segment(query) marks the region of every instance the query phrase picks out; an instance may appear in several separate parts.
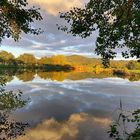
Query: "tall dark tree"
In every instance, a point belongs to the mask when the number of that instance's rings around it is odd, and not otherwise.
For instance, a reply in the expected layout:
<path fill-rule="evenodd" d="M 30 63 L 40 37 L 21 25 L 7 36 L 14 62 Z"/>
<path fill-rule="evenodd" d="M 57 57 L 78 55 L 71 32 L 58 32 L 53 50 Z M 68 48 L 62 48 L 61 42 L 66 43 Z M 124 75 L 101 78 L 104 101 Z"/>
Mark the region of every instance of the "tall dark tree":
<path fill-rule="evenodd" d="M 39 8 L 35 8 L 34 5 L 32 8 L 28 8 L 28 4 L 26 0 L 0 0 L 0 42 L 5 38 L 13 38 L 16 42 L 20 37 L 21 33 L 23 32 L 27 34 L 29 33 L 33 34 L 37 34 L 41 33 L 41 29 L 36 29 L 31 27 L 31 23 L 32 23 L 36 20 L 42 20 L 42 17 L 39 11 Z"/>
<path fill-rule="evenodd" d="M 18 41 L 20 38 L 21 33 L 23 32 L 27 34 L 29 33 L 37 35 L 42 32 L 40 28 L 39 29 L 33 28 L 31 27 L 31 23 L 32 23 L 36 20 L 42 20 L 42 17 L 40 13 L 38 8 L 32 7 L 33 8 L 28 8 L 28 4 L 26 0 L 0 0 L 0 44 L 2 40 L 6 38 L 12 38 L 16 41 Z M 25 104 L 25 102 L 19 97 L 21 97 L 21 93 L 20 91 L 18 95 L 13 93 L 13 91 L 7 92 L 6 92 L 4 87 L 2 86 L 5 84 L 5 80 L 3 83 L 3 77 L 0 77 L 0 139 L 6 140 L 11 139 L 15 139 L 18 135 L 22 135 L 24 131 L 24 130 L 28 125 L 28 124 L 20 122 L 17 122 L 13 120 L 11 121 L 8 113 L 19 107 L 23 107 Z"/>
<path fill-rule="evenodd" d="M 116 49 L 120 48 L 122 52 L 122 56 L 126 58 L 131 57 L 133 57 L 140 58 L 140 0 L 90 0 L 90 2 L 82 9 L 83 8 L 78 8 L 76 7 L 65 13 L 60 13 L 60 18 L 62 18 L 67 21 L 70 25 L 71 26 L 59 26 L 59 30 L 60 29 L 69 33 L 73 34 L 74 36 L 78 35 L 82 37 L 83 38 L 85 38 L 91 35 L 94 31 L 98 31 L 99 35 L 96 41 L 96 47 L 95 52 L 96 54 L 101 56 L 103 60 L 104 65 L 108 67 L 109 61 L 109 60 L 114 58 L 115 56 L 116 58 L 117 53 Z"/>

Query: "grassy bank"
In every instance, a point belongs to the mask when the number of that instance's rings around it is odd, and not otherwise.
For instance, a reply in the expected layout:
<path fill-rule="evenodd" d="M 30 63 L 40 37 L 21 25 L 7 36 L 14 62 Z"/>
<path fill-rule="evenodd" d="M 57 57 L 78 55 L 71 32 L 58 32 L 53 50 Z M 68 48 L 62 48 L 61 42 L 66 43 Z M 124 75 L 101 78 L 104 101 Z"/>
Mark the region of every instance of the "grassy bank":
<path fill-rule="evenodd" d="M 140 74 L 140 70 L 129 70 L 130 73 L 135 73 Z"/>

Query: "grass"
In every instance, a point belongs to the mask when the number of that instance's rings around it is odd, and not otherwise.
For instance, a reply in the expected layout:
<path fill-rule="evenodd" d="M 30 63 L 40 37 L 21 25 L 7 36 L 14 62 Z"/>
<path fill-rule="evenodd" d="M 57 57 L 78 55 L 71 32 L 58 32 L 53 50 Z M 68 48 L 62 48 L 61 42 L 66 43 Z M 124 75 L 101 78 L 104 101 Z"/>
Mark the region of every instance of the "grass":
<path fill-rule="evenodd" d="M 129 72 L 134 73 L 140 74 L 140 70 L 129 70 Z"/>

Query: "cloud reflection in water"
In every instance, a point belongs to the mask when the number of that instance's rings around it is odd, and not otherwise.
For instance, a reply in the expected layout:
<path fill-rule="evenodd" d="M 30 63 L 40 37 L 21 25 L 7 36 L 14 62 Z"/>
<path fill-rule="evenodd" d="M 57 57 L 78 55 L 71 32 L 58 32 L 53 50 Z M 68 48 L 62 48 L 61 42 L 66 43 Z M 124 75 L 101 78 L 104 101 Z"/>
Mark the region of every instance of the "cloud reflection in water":
<path fill-rule="evenodd" d="M 42 80 L 34 79 L 32 82 L 24 83 L 20 85 L 16 85 L 17 90 L 22 87 L 25 97 L 30 97 L 31 101 L 27 106 L 13 113 L 13 118 L 19 121 L 24 121 L 28 120 L 32 127 L 30 131 L 27 131 L 27 135 L 23 138 L 19 138 L 18 140 L 54 140 L 93 140 L 93 138 L 96 140 L 108 140 L 107 136 L 107 128 L 111 122 L 112 119 L 114 119 L 113 112 L 119 105 L 120 98 L 121 98 L 125 107 L 130 110 L 139 107 L 140 99 L 140 82 L 132 82 L 119 78 L 106 78 L 102 79 L 87 79 L 75 81 L 70 80 L 66 80 L 62 82 L 46 80 Z M 14 88 L 16 87 L 12 83 L 7 86 Z"/>
<path fill-rule="evenodd" d="M 45 120 L 41 123 L 36 126 L 36 127 L 31 129 L 27 132 L 25 136 L 17 138 L 17 140 L 93 140 L 93 135 L 95 140 L 100 140 L 100 135 L 95 135 L 97 132 L 98 134 L 102 132 L 102 131 L 106 131 L 103 129 L 107 127 L 111 124 L 112 121 L 108 118 L 97 118 L 91 115 L 89 115 L 85 113 L 81 113 L 77 114 L 72 114 L 67 121 L 59 122 L 52 118 L 50 119 Z M 105 136 L 102 140 L 108 139 L 107 138 L 107 136 Z M 97 126 L 98 124 L 98 128 Z"/>

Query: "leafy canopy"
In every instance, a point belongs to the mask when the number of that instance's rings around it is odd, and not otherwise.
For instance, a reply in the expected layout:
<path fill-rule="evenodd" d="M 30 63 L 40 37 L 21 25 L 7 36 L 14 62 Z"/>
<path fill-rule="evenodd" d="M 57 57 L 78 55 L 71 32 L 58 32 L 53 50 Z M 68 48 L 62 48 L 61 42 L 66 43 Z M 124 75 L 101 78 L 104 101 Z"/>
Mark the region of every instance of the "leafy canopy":
<path fill-rule="evenodd" d="M 3 61 L 9 61 L 14 59 L 15 58 L 13 54 L 5 51 L 0 51 L 0 60 Z"/>
<path fill-rule="evenodd" d="M 96 47 L 95 52 L 96 54 L 101 56 L 103 60 L 103 64 L 108 67 L 109 61 L 109 60 L 114 58 L 117 54 L 117 49 L 121 49 L 122 56 L 126 58 L 133 57 L 140 58 L 140 0 L 90 0 L 88 4 L 83 8 L 78 8 L 76 7 L 65 13 L 60 13 L 60 18 L 61 18 L 67 21 L 70 25 L 71 26 L 59 26 L 58 29 L 65 31 L 74 35 L 74 36 L 78 35 L 82 37 L 83 38 L 85 38 L 91 35 L 94 31 L 99 32 L 99 35 L 96 41 Z"/>
<path fill-rule="evenodd" d="M 16 59 L 18 60 L 25 63 L 26 64 L 35 64 L 36 63 L 36 59 L 34 55 L 26 53 L 25 53 L 21 55 Z"/>
<path fill-rule="evenodd" d="M 4 38 L 8 38 L 10 37 L 14 39 L 17 42 L 20 37 L 21 33 L 23 32 L 27 34 L 29 33 L 39 35 L 37 34 L 41 33 L 41 29 L 35 29 L 31 27 L 31 23 L 32 23 L 36 20 L 42 20 L 42 17 L 39 11 L 39 8 L 35 8 L 34 5 L 32 8 L 28 8 L 28 4 L 26 0 L 0 0 L 0 43 Z"/>

